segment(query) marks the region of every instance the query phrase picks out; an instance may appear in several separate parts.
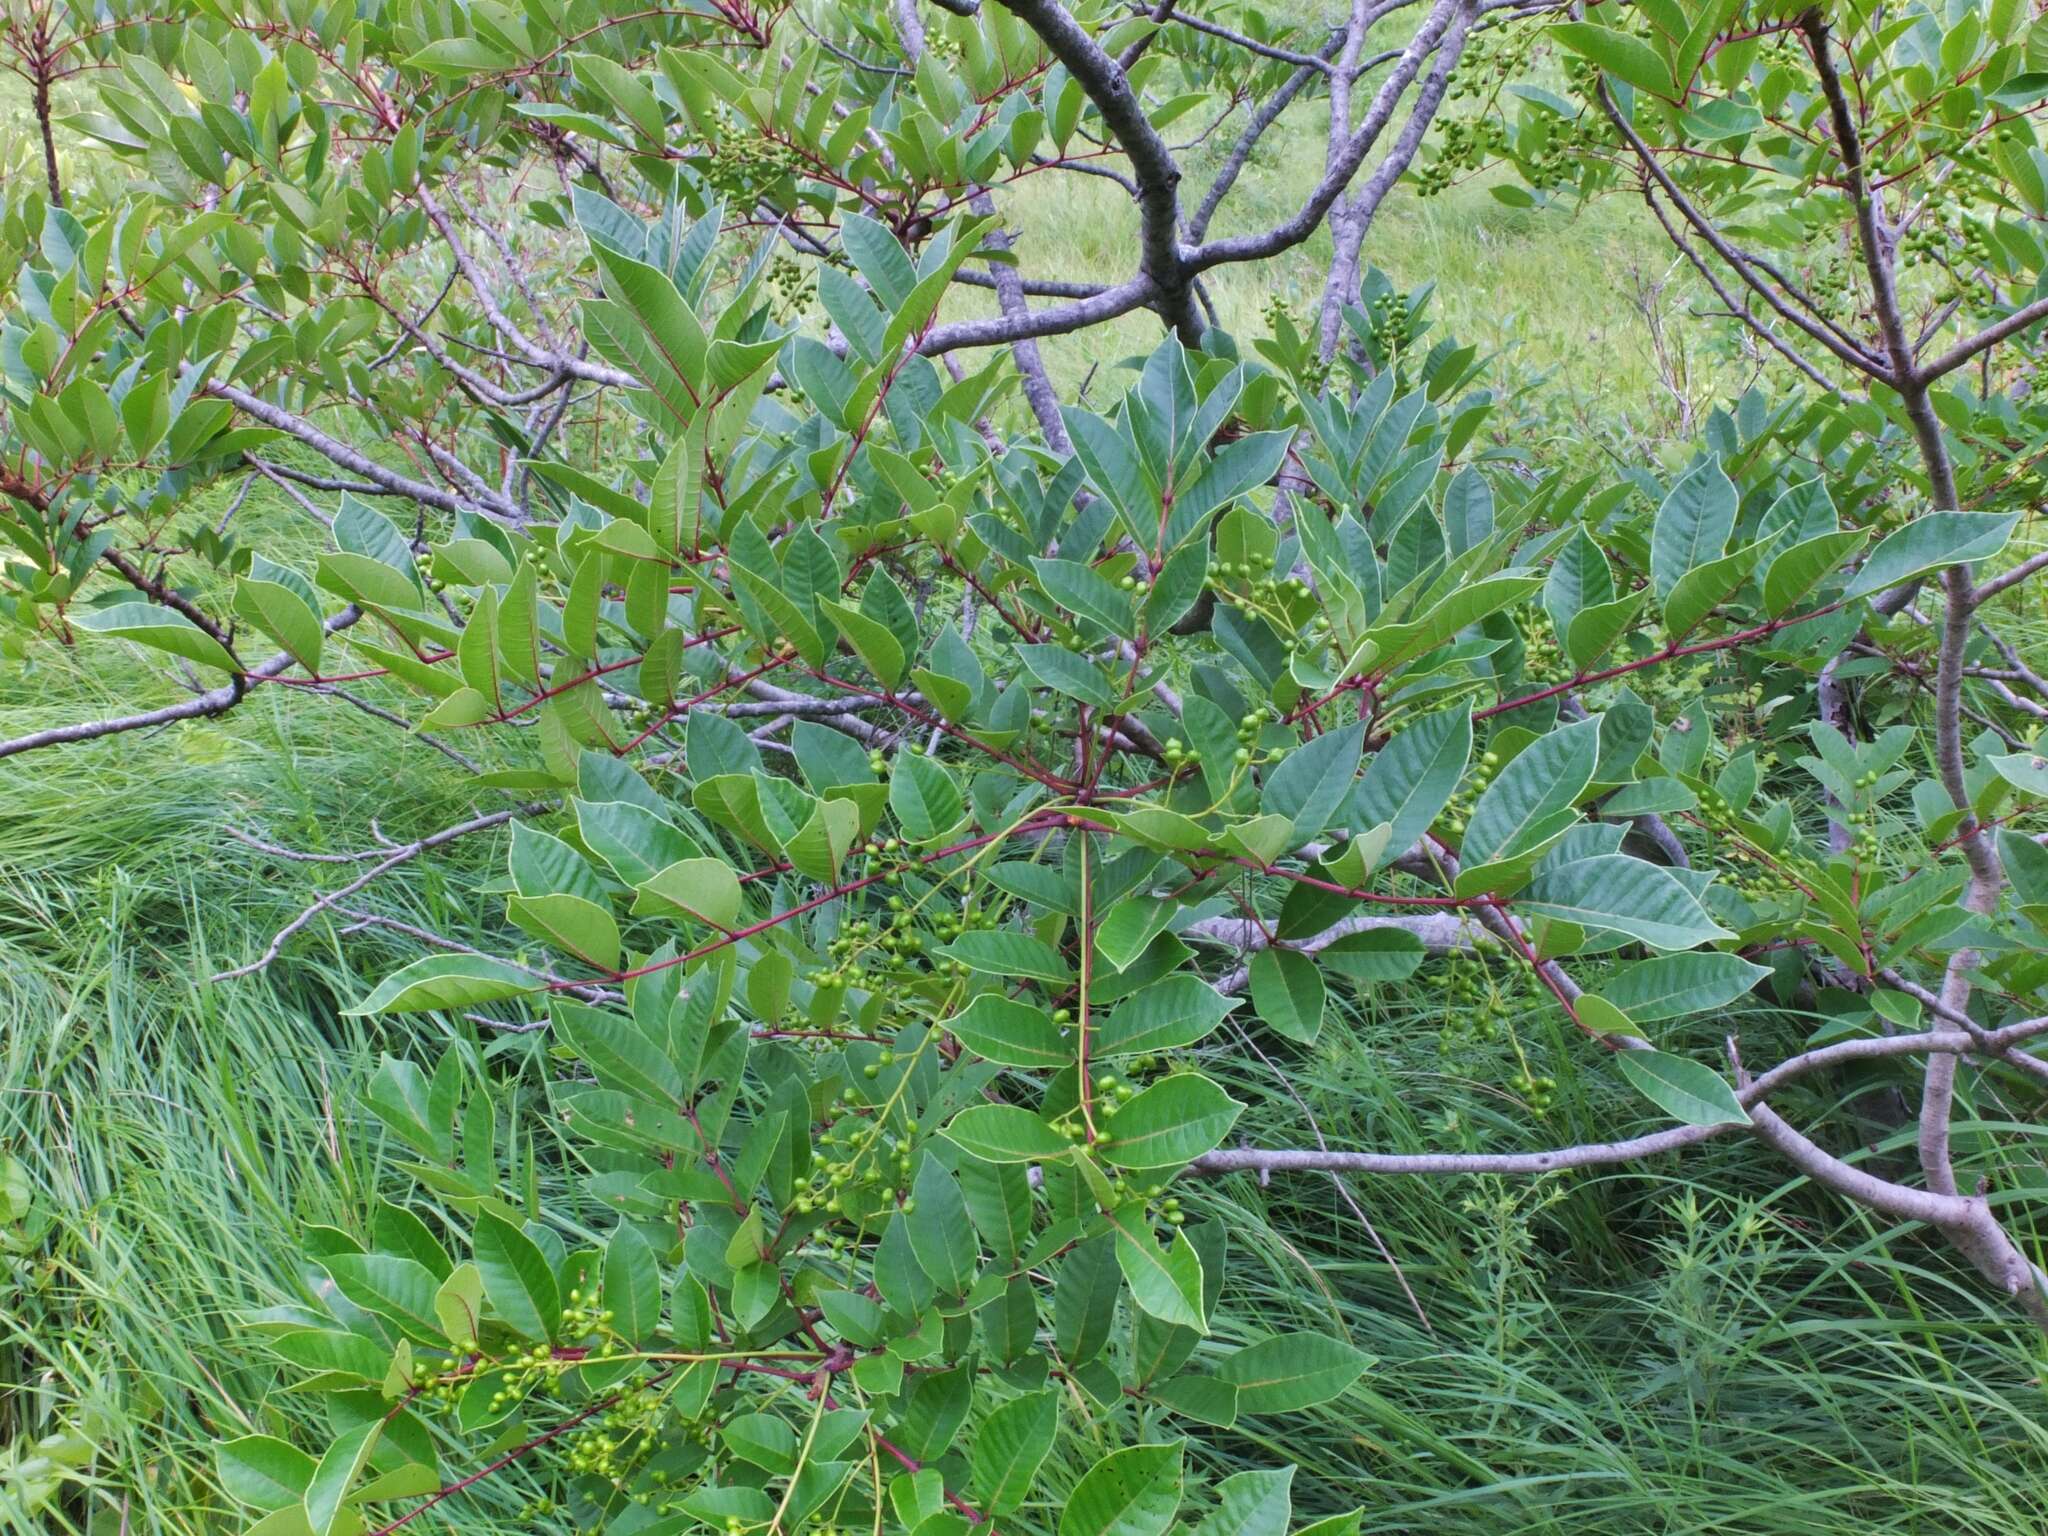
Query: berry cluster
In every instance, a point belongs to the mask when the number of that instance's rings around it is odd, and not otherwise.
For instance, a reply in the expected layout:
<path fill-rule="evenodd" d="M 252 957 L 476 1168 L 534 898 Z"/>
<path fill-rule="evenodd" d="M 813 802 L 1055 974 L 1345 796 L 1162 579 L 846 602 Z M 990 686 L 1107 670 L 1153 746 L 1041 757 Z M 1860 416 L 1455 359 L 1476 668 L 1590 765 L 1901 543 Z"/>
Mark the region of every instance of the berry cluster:
<path fill-rule="evenodd" d="M 1482 753 L 1467 782 L 1454 791 L 1439 818 L 1439 826 L 1453 838 L 1462 837 L 1473 809 L 1492 781 L 1501 761 L 1498 752 L 1489 750 Z"/>
<path fill-rule="evenodd" d="M 783 180 L 804 173 L 804 158 L 795 150 L 764 135 L 757 133 L 722 136 L 706 154 L 696 157 L 693 165 L 711 189 L 736 206 L 750 206 Z"/>
<path fill-rule="evenodd" d="M 1524 678 L 1542 688 L 1569 681 L 1576 674 L 1550 616 L 1542 607 L 1533 604 L 1525 606 L 1516 617 L 1524 645 L 1522 667 Z"/>

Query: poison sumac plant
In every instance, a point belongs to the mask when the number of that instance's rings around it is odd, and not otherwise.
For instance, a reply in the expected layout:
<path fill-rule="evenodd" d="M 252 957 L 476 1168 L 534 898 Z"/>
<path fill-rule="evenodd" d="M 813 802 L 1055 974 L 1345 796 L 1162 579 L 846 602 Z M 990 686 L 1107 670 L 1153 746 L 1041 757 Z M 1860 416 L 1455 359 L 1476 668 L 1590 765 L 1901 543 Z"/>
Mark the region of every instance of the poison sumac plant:
<path fill-rule="evenodd" d="M 392 1058 L 364 1094 L 435 1203 L 306 1237 L 319 1278 L 302 1306 L 252 1321 L 332 1410 L 323 1445 L 248 1435 L 221 1447 L 221 1480 L 269 1536 L 389 1533 L 519 1477 L 530 1517 L 623 1531 L 1050 1527 L 1067 1536 L 1160 1536 L 1182 1508 L 1190 1436 L 1259 1445 L 1370 1367 L 1342 1338 L 1268 1330 L 1233 1303 L 1224 1225 L 1188 1218 L 1196 1180 L 1240 1173 L 1532 1174 L 1632 1161 L 1739 1130 L 1877 1214 L 1935 1227 L 1992 1284 L 2047 1317 L 2035 1265 L 1986 1198 L 1942 1177 L 1956 1065 L 2038 1096 L 2048 855 L 2024 831 L 2048 778 L 2025 738 L 2048 687 L 1982 618 L 2041 561 L 1974 585 L 1971 566 L 2004 558 L 2017 512 L 1904 502 L 1899 434 L 1870 403 L 1750 392 L 1671 461 L 1595 476 L 1538 462 L 1462 347 L 1360 256 L 1372 215 L 1415 153 L 1466 43 L 1540 11 L 1441 0 L 1370 54 L 1378 6 L 1329 31 L 1035 0 L 874 16 L 721 3 L 672 11 L 359 5 L 152 15 L 33 8 L 4 35 L 31 82 L 90 95 L 74 127 L 125 158 L 124 180 L 64 186 L 60 118 L 42 115 L 47 184 L 10 202 L 2 233 L 19 261 L 1 341 L 10 646 L 138 644 L 220 679 L 173 705 L 0 742 L 0 755 L 224 713 L 273 688 L 394 717 L 474 779 L 478 813 L 413 841 L 320 856 L 352 871 L 231 977 L 262 970 L 315 921 L 400 933 L 424 951 L 357 1004 L 364 1015 L 439 1013 L 460 1038 L 432 1071 Z M 1641 1096 L 1596 1143 L 1424 1154 L 1248 1145 L 1220 1071 L 1255 1034 L 1312 1044 L 1334 996 L 1349 1007 L 1435 963 L 1448 978 L 1444 1049 L 1508 1031 L 1518 1067 L 1499 1087 L 1544 1125 L 1566 1062 Z M 1852 1169 L 1777 1114 L 1771 1095 L 1809 1074 L 1924 1058 L 1923 1184 Z M 1133 275 L 1107 287 L 1032 274 L 1000 198 L 1027 176 L 1115 177 L 1136 208 Z M 370 906 L 380 874 L 505 827 L 504 924 L 474 945 Z M 1203 274 L 1294 248 L 1328 220 L 1336 237 L 1317 321 L 1241 344 L 1205 318 Z M 1330 108 L 1323 174 L 1302 207 L 1269 229 L 1209 240 L 1206 228 L 1271 123 L 1312 97 Z M 566 1181 L 504 1167 L 501 1095 L 480 1040 L 544 1032 L 545 1114 L 578 1161 Z M 1734 1007 L 1826 987 L 1835 1024 L 1783 1061 L 1683 1050 L 1671 1021 Z M 1061 401 L 1034 343 L 1147 308 L 1167 335 L 1093 406 Z M 177 523 L 191 491 L 234 473 L 274 483 L 321 521 L 320 549 Z M 1191 1501 L 1216 1536 L 1286 1530 L 1289 1470 L 1237 1474 Z M 1190 211 L 1166 125 L 1205 109 L 1243 118 L 1217 177 Z M 1910 593 L 1940 574 L 1950 607 L 1939 630 L 1911 618 Z M 2032 462 L 1972 416 L 1972 461 Z M 1085 1430 L 1092 1466 L 1048 1459 L 1064 1424 Z M 1828 689 L 1859 678 L 1862 718 L 1832 712 Z"/>

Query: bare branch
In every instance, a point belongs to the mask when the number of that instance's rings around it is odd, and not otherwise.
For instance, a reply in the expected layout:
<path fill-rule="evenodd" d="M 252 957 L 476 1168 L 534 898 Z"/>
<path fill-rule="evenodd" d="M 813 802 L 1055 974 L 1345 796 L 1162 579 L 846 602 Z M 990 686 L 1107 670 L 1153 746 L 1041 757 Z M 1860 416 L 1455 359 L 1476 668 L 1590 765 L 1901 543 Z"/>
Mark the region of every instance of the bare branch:
<path fill-rule="evenodd" d="M 74 743 L 172 724 L 182 720 L 218 716 L 235 707 L 248 693 L 250 683 L 277 677 L 297 664 L 294 657 L 281 652 L 223 685 L 167 707 L 131 715 L 56 727 L 0 742 L 0 759 L 50 746 Z M 352 605 L 325 621 L 324 630 L 330 634 L 351 626 L 361 618 L 361 611 Z"/>
<path fill-rule="evenodd" d="M 1059 403 L 1034 338 L 1021 337 L 1012 343 L 1012 356 L 1021 378 L 1024 395 L 1049 445 L 1054 451 L 1064 454 L 1072 450 L 1059 411 Z M 1029 317 L 1029 307 L 1021 279 L 1013 267 L 1002 261 L 991 261 L 989 275 L 1004 317 L 1019 322 Z M 970 200 L 970 208 L 978 217 L 994 216 L 995 204 L 986 189 L 977 189 Z M 999 251 L 1007 251 L 1011 244 L 1008 232 L 996 227 L 984 236 L 984 244 Z"/>
<path fill-rule="evenodd" d="M 535 801 L 472 818 L 401 846 L 362 875 L 320 898 L 277 932 L 256 961 L 214 974 L 210 979 L 218 983 L 264 970 L 277 959 L 287 941 L 321 914 L 373 883 L 376 879 L 419 855 L 475 832 L 495 827 L 520 817 L 542 814 L 555 808 L 553 801 Z"/>
<path fill-rule="evenodd" d="M 1915 375 L 1924 382 L 1932 382 L 1959 368 L 1987 349 L 2048 319 L 2048 296 L 2027 304 L 2006 317 L 1919 366 Z"/>
<path fill-rule="evenodd" d="M 1166 321 L 1190 346 L 1199 340 L 1203 327 L 1190 294 L 1180 246 L 1179 169 L 1169 149 L 1153 128 L 1122 69 L 1057 0 L 999 0 L 1036 33 L 1087 94 L 1130 163 L 1137 183 L 1140 224 L 1140 276 L 1153 286 Z"/>
<path fill-rule="evenodd" d="M 1687 224 L 1775 313 L 1855 370 L 1887 383 L 1893 382 L 1883 361 L 1798 308 L 1743 251 L 1739 250 L 1676 184 L 1655 153 L 1616 106 L 1604 82 L 1596 87 L 1597 102 L 1642 166 Z"/>
<path fill-rule="evenodd" d="M 1189 221 L 1187 234 L 1190 241 L 1199 242 L 1205 237 L 1209 224 L 1267 130 L 1281 117 L 1297 96 L 1318 74 L 1319 70 L 1304 66 L 1291 75 L 1256 111 L 1241 133 Z M 1335 33 L 1324 49 L 1324 58 L 1332 56 L 1341 45 L 1344 33 Z"/>
<path fill-rule="evenodd" d="M 486 507 L 475 500 L 389 470 L 311 423 L 236 386 L 217 380 L 208 380 L 205 393 L 230 402 L 256 420 L 287 433 L 342 468 L 362 477 L 378 490 L 444 511 L 479 510 L 494 516 L 506 515 L 498 506 Z M 515 517 L 517 509 L 505 504 Z"/>
<path fill-rule="evenodd" d="M 1457 44 L 1460 48 L 1472 16 L 1469 0 L 1438 0 L 1394 63 L 1392 72 L 1376 94 L 1364 118 L 1300 209 L 1280 224 L 1260 233 L 1213 241 L 1196 247 L 1186 253 L 1188 269 L 1198 273 L 1221 264 L 1272 257 L 1310 237 L 1350 182 L 1428 58 L 1441 45 L 1454 22 L 1458 23 Z"/>
<path fill-rule="evenodd" d="M 1713 1126 L 1684 1125 L 1620 1141 L 1584 1144 L 1529 1153 L 1476 1154 L 1426 1153 L 1414 1154 L 1220 1148 L 1194 1160 L 1187 1171 L 1205 1176 L 1235 1172 L 1348 1172 L 1395 1175 L 1539 1175 L 1575 1168 L 1624 1164 L 1701 1142 L 1742 1127 L 1733 1124 Z M 1803 1076 L 1847 1062 L 1930 1052 L 1959 1053 L 1974 1049 L 1977 1040 L 1964 1031 L 1944 1030 L 1918 1034 L 1850 1039 L 1802 1053 L 1738 1088 L 1736 1095 L 1764 1135 L 1758 1110 L 1771 1093 Z M 1855 1191 L 1866 1190 L 1866 1179 L 1884 1199 L 1902 1195 L 1915 1213 L 1901 1218 L 1939 1223 L 1966 1215 L 1945 1197 L 1886 1183 L 1851 1169 Z M 2048 1017 L 2000 1031 L 1997 1038 L 2007 1046 L 2048 1032 Z M 1852 1196 L 1883 1210 L 1860 1192 Z M 1828 1155 L 1806 1143 L 1820 1158 Z"/>
<path fill-rule="evenodd" d="M 1439 954 L 1471 951 L 1484 934 L 1476 919 L 1453 913 L 1434 913 L 1419 915 L 1390 915 L 1355 913 L 1311 936 L 1296 940 L 1275 941 L 1266 926 L 1250 918 L 1215 917 L 1197 921 L 1182 931 L 1181 937 L 1214 941 L 1241 953 L 1255 953 L 1270 946 L 1313 955 L 1344 938 L 1371 931 L 1395 930 L 1412 934 L 1430 954 Z M 1242 992 L 1249 981 L 1249 966 L 1240 966 L 1214 982 L 1217 991 L 1229 997 Z"/>

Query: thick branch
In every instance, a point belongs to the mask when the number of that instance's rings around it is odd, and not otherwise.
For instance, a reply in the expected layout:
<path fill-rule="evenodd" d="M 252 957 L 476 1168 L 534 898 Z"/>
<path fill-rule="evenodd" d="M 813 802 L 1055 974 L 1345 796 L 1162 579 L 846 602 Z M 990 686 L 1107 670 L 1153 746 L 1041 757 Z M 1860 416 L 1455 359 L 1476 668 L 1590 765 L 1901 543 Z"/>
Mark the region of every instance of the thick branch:
<path fill-rule="evenodd" d="M 1167 146 L 1151 125 L 1124 72 L 1057 0 L 1001 0 L 1002 4 L 1036 33 L 1087 94 L 1130 162 L 1139 189 L 1140 273 L 1155 289 L 1165 321 L 1189 344 L 1197 343 L 1204 329 L 1192 296 L 1180 246 L 1179 168 Z"/>

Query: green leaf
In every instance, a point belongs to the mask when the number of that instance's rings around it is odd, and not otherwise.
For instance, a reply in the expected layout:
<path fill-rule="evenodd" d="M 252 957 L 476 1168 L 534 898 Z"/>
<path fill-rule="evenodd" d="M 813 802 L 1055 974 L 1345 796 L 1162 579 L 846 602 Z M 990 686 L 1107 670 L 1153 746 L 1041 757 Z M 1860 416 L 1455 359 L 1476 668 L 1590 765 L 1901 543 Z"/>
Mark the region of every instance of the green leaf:
<path fill-rule="evenodd" d="M 1651 544 L 1651 573 L 1659 600 L 1667 603 L 1684 574 L 1722 556 L 1735 524 L 1738 494 L 1717 459 L 1709 458 L 1677 482 L 1660 505 L 1653 522 Z"/>
<path fill-rule="evenodd" d="M 1750 1117 L 1724 1079 L 1702 1063 L 1652 1050 L 1624 1050 L 1614 1054 L 1623 1074 L 1639 1092 L 1675 1119 L 1685 1124 L 1703 1126 L 1750 1123 Z"/>
<path fill-rule="evenodd" d="M 606 1245 L 602 1272 L 601 1293 L 604 1308 L 612 1314 L 612 1326 L 618 1334 L 634 1345 L 644 1345 L 659 1329 L 662 1297 L 661 1272 L 651 1248 L 633 1227 L 624 1225 L 615 1230 Z"/>
<path fill-rule="evenodd" d="M 1773 559 L 1763 577 L 1764 610 L 1768 617 L 1775 619 L 1792 609 L 1829 575 L 1860 549 L 1867 535 L 1853 531 L 1828 533 L 1796 543 Z"/>
<path fill-rule="evenodd" d="M 918 281 L 916 268 L 902 246 L 886 226 L 864 215 L 854 214 L 840 220 L 841 239 L 847 253 L 882 303 L 893 313 L 909 301 Z"/>
<path fill-rule="evenodd" d="M 1071 1149 L 1066 1138 L 1031 1111 L 1014 1105 L 983 1104 L 963 1110 L 942 1128 L 942 1134 L 973 1156 L 991 1163 L 1024 1163 L 1062 1157 Z"/>
<path fill-rule="evenodd" d="M 1556 918 L 1591 930 L 1609 930 L 1635 938 L 1659 950 L 1683 950 L 1735 936 L 1717 925 L 1686 886 L 1663 867 L 1619 854 L 1594 856 L 1539 872 L 1516 898 L 1517 912 Z"/>
<path fill-rule="evenodd" d="M 1205 1037 L 1218 1026 L 1237 1001 L 1220 995 L 1214 987 L 1193 974 L 1178 973 L 1146 986 L 1119 1004 L 1107 1018 L 1091 1024 L 1093 1052 L 1102 1057 L 1168 1050 L 1188 1045 Z"/>
<path fill-rule="evenodd" d="M 1387 824 L 1391 831 L 1376 867 L 1406 852 L 1429 828 L 1457 788 L 1469 760 L 1472 743 L 1470 707 L 1436 713 L 1395 734 L 1373 757 L 1361 778 L 1351 814 L 1355 829 Z"/>
<path fill-rule="evenodd" d="M 1313 1044 L 1320 1031 L 1328 989 L 1313 959 L 1296 951 L 1268 948 L 1254 955 L 1249 966 L 1249 982 L 1253 1004 L 1260 1018 L 1280 1035 L 1303 1044 Z"/>
<path fill-rule="evenodd" d="M 1023 977 L 1063 985 L 1070 981 L 1071 970 L 1060 954 L 1042 941 L 1011 929 L 972 930 L 934 952 L 944 958 L 958 960 L 977 971 L 998 976 Z"/>
<path fill-rule="evenodd" d="M 1036 1487 L 1037 1474 L 1053 1444 L 1058 1422 L 1058 1393 L 1042 1391 L 1015 1398 L 995 1409 L 976 1428 L 972 1458 L 971 1488 L 977 1505 L 989 1516 L 1002 1516 L 1016 1511 Z"/>
<path fill-rule="evenodd" d="M 606 901 L 604 885 L 587 859 L 563 840 L 548 833 L 515 821 L 508 856 L 508 869 L 516 894 L 530 898 L 556 894 L 570 894 L 595 905 Z"/>
<path fill-rule="evenodd" d="M 1059 1355 L 1071 1367 L 1085 1363 L 1099 1353 L 1108 1340 L 1115 1319 L 1120 1288 L 1120 1269 L 1114 1250 L 1113 1234 L 1105 1233 L 1076 1244 L 1056 1271 L 1054 1289 L 1054 1338 Z"/>
<path fill-rule="evenodd" d="M 1361 982 L 1391 982 L 1405 979 L 1418 969 L 1424 956 L 1421 940 L 1414 934 L 1401 929 L 1379 928 L 1344 935 L 1321 949 L 1317 957 L 1322 967 Z"/>
<path fill-rule="evenodd" d="M 233 604 L 237 617 L 269 635 L 310 674 L 318 674 L 326 634 L 316 606 L 300 591 L 277 580 L 257 579 L 253 574 L 236 580 Z M 271 565 L 258 556 L 255 569 Z"/>
<path fill-rule="evenodd" d="M 1127 1205 L 1110 1216 L 1119 1265 L 1138 1308 L 1164 1322 L 1206 1334 L 1208 1328 L 1203 1306 L 1203 1272 L 1200 1258 L 1183 1230 L 1176 1228 L 1169 1246 L 1162 1252 L 1151 1231 L 1150 1218 L 1143 1203 Z"/>
<path fill-rule="evenodd" d="M 360 1004 L 346 1012 L 354 1016 L 470 1008 L 485 1003 L 539 991 L 544 983 L 533 973 L 486 956 L 459 955 L 427 955 L 388 977 Z"/>
<path fill-rule="evenodd" d="M 570 894 L 552 894 L 534 897 L 514 896 L 507 903 L 508 916 L 522 929 L 594 967 L 609 973 L 618 969 L 621 958 L 621 938 L 615 918 L 607 905 Z"/>
<path fill-rule="evenodd" d="M 1551 566 L 1542 595 L 1543 605 L 1557 635 L 1565 636 L 1574 617 L 1588 607 L 1611 602 L 1615 594 L 1612 574 L 1604 554 L 1580 527 L 1558 553 Z"/>
<path fill-rule="evenodd" d="M 1321 1334 L 1305 1332 L 1277 1335 L 1239 1350 L 1219 1363 L 1215 1375 L 1238 1388 L 1240 1412 L 1264 1414 L 1298 1411 L 1334 1399 L 1349 1389 L 1372 1363 L 1370 1358 L 1341 1340 Z"/>
<path fill-rule="evenodd" d="M 837 882 L 841 865 L 859 833 L 862 809 L 850 800 L 828 799 L 819 801 L 802 827 L 784 842 L 784 853 L 795 870 L 823 883 Z"/>
<path fill-rule="evenodd" d="M 1363 724 L 1331 730 L 1292 751 L 1267 777 L 1261 801 L 1261 814 L 1283 816 L 1292 820 L 1292 841 L 1296 846 L 1318 835 L 1351 793 L 1360 758 L 1363 740 Z"/>
<path fill-rule="evenodd" d="M 1708 560 L 1687 571 L 1675 584 L 1664 603 L 1664 616 L 1667 633 L 1673 641 L 1688 634 L 1722 602 L 1739 588 L 1767 546 L 1758 541 L 1723 557 Z"/>
<path fill-rule="evenodd" d="M 402 61 L 403 67 L 456 78 L 510 69 L 517 61 L 514 57 L 472 37 L 455 37 L 434 41 Z"/>
<path fill-rule="evenodd" d="M 1073 1062 L 1076 1049 L 1042 1009 L 990 992 L 976 997 L 965 1010 L 948 1022 L 947 1027 L 971 1052 L 1003 1066 L 1058 1069 Z"/>
<path fill-rule="evenodd" d="M 907 662 L 902 647 L 886 625 L 851 606 L 833 599 L 821 598 L 818 606 L 828 614 L 872 674 L 889 690 L 894 690 L 902 680 Z"/>
<path fill-rule="evenodd" d="M 697 919 L 719 929 L 729 929 L 741 910 L 743 895 L 737 876 L 727 862 L 706 858 L 689 858 L 676 861 L 638 885 L 633 910 L 636 915 L 648 912 L 677 912 Z"/>
<path fill-rule="evenodd" d="M 1112 712 L 1117 710 L 1121 700 L 1100 667 L 1062 646 L 1042 644 L 1016 646 L 1015 656 L 1038 683 L 1101 711 Z"/>
<path fill-rule="evenodd" d="M 514 1331 L 533 1341 L 550 1340 L 560 1317 L 560 1297 L 554 1273 L 539 1247 L 523 1231 L 489 1212 L 480 1214 L 473 1239 L 474 1260 L 482 1276 L 485 1293 L 496 1312 Z"/>
<path fill-rule="evenodd" d="M 1234 1426 L 1238 1413 L 1238 1393 L 1235 1386 L 1211 1376 L 1181 1375 L 1155 1385 L 1149 1389 L 1152 1397 L 1177 1414 L 1208 1426 L 1226 1429 Z"/>
<path fill-rule="evenodd" d="M 307 1371 L 353 1376 L 367 1382 L 380 1382 L 389 1371 L 393 1354 L 364 1335 L 328 1329 L 307 1329 L 280 1336 L 273 1346 L 281 1357 Z"/>
<path fill-rule="evenodd" d="M 1597 764 L 1600 723 L 1597 717 L 1559 728 L 1538 739 L 1510 760 L 1488 787 L 1470 816 L 1459 854 L 1468 869 L 1516 855 L 1533 842 L 1535 830 L 1574 805 L 1590 784 Z"/>
<path fill-rule="evenodd" d="M 180 613 L 140 601 L 126 601 L 103 608 L 74 611 L 69 618 L 73 628 L 135 642 L 226 673 L 241 672 L 240 664 L 221 644 Z"/>
<path fill-rule="evenodd" d="M 2027 836 L 2001 827 L 1996 836 L 1997 848 L 2004 871 L 2020 901 L 2026 904 L 2048 904 L 2048 849 Z"/>
<path fill-rule="evenodd" d="M 321 1457 L 303 1494 L 303 1507 L 314 1536 L 334 1536 L 335 1532 L 352 1528 L 340 1520 L 348 1497 L 367 1465 L 383 1428 L 383 1420 L 377 1419 L 343 1432 Z"/>
<path fill-rule="evenodd" d="M 1077 1483 L 1061 1509 L 1058 1536 L 1162 1536 L 1171 1524 L 1182 1497 L 1181 1473 L 1185 1440 L 1168 1444 L 1131 1446 L 1102 1457 Z"/>
<path fill-rule="evenodd" d="M 465 1263 L 456 1267 L 438 1289 L 435 1298 L 435 1310 L 445 1338 L 451 1346 L 459 1349 L 473 1348 L 481 1330 L 484 1293 L 481 1273 L 474 1263 Z"/>
<path fill-rule="evenodd" d="M 312 1457 L 284 1440 L 265 1435 L 249 1435 L 219 1443 L 215 1448 L 216 1464 L 222 1488 L 237 1501 L 268 1511 L 297 1505 L 312 1479 L 316 1465 Z"/>
<path fill-rule="evenodd" d="M 1640 1023 L 1725 1008 L 1750 992 L 1760 980 L 1771 974 L 1769 970 L 1733 955 L 1715 952 L 1685 952 L 1655 956 L 1626 967 L 1599 985 L 1598 994 Z"/>
<path fill-rule="evenodd" d="M 1575 667 L 1583 670 L 1591 667 L 1633 624 L 1637 613 L 1647 600 L 1649 592 L 1645 589 L 1630 593 L 1611 602 L 1590 606 L 1573 617 L 1565 637 L 1566 654 Z"/>
<path fill-rule="evenodd" d="M 1207 1078 L 1195 1073 L 1181 1073 L 1159 1080 L 1122 1105 L 1102 1122 L 1112 1140 L 1101 1151 L 1101 1159 L 1115 1166 L 1134 1170 L 1180 1166 L 1220 1145 L 1244 1107 Z"/>
<path fill-rule="evenodd" d="M 1032 564 L 1045 591 L 1063 607 L 1127 639 L 1136 637 L 1132 598 L 1091 567 L 1076 561 L 1050 558 L 1033 558 Z"/>
<path fill-rule="evenodd" d="M 434 1304 L 440 1282 L 424 1265 L 412 1259 L 379 1253 L 332 1254 L 321 1262 L 342 1295 L 353 1304 L 389 1322 L 410 1336 L 425 1343 L 438 1344 L 443 1336 Z"/>
<path fill-rule="evenodd" d="M 667 556 L 689 555 L 701 547 L 703 539 L 701 485 L 707 419 L 700 417 L 674 440 L 650 489 L 649 525 L 657 546 Z"/>
<path fill-rule="evenodd" d="M 916 752 L 905 751 L 896 755 L 890 784 L 889 805 L 906 837 L 917 843 L 930 842 L 957 826 L 965 810 L 965 800 L 951 771 L 935 759 Z"/>
<path fill-rule="evenodd" d="M 1214 1488 L 1217 1507 L 1196 1526 L 1192 1536 L 1284 1536 L 1291 1516 L 1291 1485 L 1296 1469 L 1291 1465 L 1279 1469 L 1242 1471 L 1226 1478 Z"/>
<path fill-rule="evenodd" d="M 944 1295 L 961 1296 L 971 1287 L 980 1261 L 979 1245 L 956 1179 L 935 1157 L 924 1157 L 911 1188 L 916 1208 L 897 1218 L 905 1222 L 912 1253 L 920 1267 Z"/>
<path fill-rule="evenodd" d="M 1677 98 L 1669 67 L 1650 45 L 1630 34 L 1585 22 L 1558 22 L 1547 28 L 1548 35 L 1610 74 L 1636 88 L 1667 99 Z"/>
<path fill-rule="evenodd" d="M 1844 591 L 1844 600 L 1870 596 L 1945 567 L 1990 558 L 2002 551 L 2020 515 L 1941 511 L 1922 514 L 1890 534 L 1873 549 Z"/>

